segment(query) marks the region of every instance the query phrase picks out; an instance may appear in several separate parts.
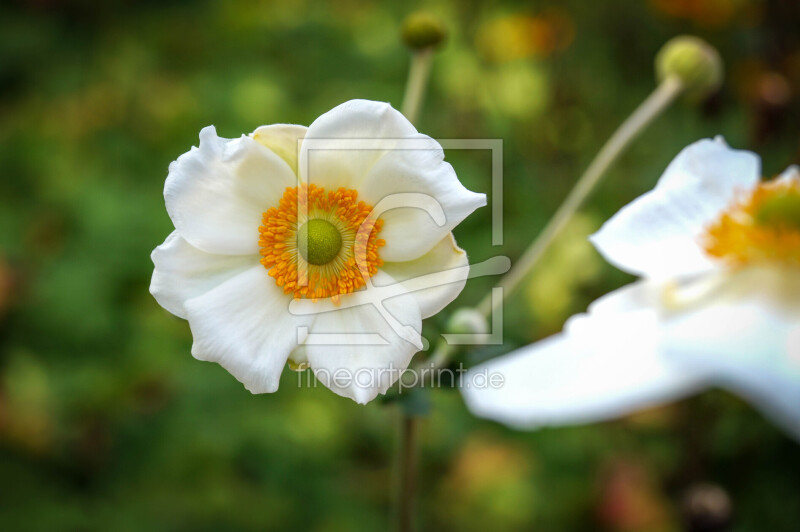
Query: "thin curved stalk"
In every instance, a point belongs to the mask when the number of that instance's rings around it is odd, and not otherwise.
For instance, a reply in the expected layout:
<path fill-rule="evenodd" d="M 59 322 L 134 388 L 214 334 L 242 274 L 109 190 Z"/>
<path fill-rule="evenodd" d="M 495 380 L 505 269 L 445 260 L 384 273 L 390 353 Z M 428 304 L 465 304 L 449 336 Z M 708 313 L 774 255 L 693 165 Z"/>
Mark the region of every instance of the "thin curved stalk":
<path fill-rule="evenodd" d="M 678 78 L 668 77 L 662 81 L 648 97 L 618 128 L 598 153 L 559 208 L 542 231 L 498 285 L 503 287 L 504 298 L 513 291 L 538 262 L 556 238 L 563 230 L 570 219 L 582 205 L 601 179 L 606 171 L 631 142 L 682 93 L 684 86 Z M 494 310 L 490 292 L 476 308 L 488 317 Z"/>

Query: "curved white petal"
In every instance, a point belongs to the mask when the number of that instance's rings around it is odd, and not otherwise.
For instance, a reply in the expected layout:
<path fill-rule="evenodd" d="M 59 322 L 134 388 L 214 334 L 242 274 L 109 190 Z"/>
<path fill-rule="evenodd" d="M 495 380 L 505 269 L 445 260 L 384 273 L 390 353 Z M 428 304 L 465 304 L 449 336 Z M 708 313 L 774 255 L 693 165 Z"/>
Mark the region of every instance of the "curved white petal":
<path fill-rule="evenodd" d="M 688 183 L 699 181 L 706 184 L 708 192 L 726 194 L 737 189 L 750 190 L 761 178 L 761 165 L 759 155 L 749 151 L 732 149 L 720 135 L 714 139 L 702 139 L 691 144 L 682 150 L 671 162 L 658 181 L 656 188 L 671 187 L 683 187 Z"/>
<path fill-rule="evenodd" d="M 264 211 L 278 203 L 286 187 L 296 186 L 296 177 L 283 159 L 252 138 L 246 136 L 231 140 L 219 138 L 211 125 L 200 132 L 200 148 L 193 148 L 171 164 L 164 191 L 167 210 L 179 234 L 195 247 L 210 253 L 241 255 L 258 252 L 258 229 Z"/>
<path fill-rule="evenodd" d="M 464 288 L 469 271 L 469 265 L 466 252 L 458 247 L 452 234 L 449 234 L 424 255 L 412 261 L 402 262 L 387 262 L 380 268 L 410 292 L 417 302 L 423 319 L 438 313 L 458 296 Z"/>
<path fill-rule="evenodd" d="M 574 322 L 568 331 L 533 344 L 469 370 L 463 382 L 461 390 L 468 407 L 476 415 L 496 420 L 515 427 L 532 428 L 541 426 L 579 424 L 615 418 L 643 408 L 667 402 L 695 391 L 702 383 L 700 378 L 675 366 L 662 356 L 658 348 L 661 320 L 657 310 L 639 306 L 629 298 L 640 298 L 637 287 L 619 290 L 606 299 L 616 298 L 624 301 L 606 301 L 606 311 L 591 315 L 584 315 Z M 498 387 L 485 386 L 494 372 L 502 375 L 504 383 Z M 612 307 L 626 310 L 613 312 Z"/>
<path fill-rule="evenodd" d="M 299 141 L 305 137 L 307 130 L 306 126 L 287 124 L 275 124 L 260 127 L 253 132 L 253 138 L 283 159 L 297 176 L 298 170 L 299 148 Z"/>
<path fill-rule="evenodd" d="M 301 147 L 299 174 L 304 181 L 329 189 L 343 187 L 358 190 L 359 199 L 375 207 L 385 222 L 381 236 L 387 243 L 380 253 L 384 260 L 395 262 L 413 260 L 426 253 L 470 213 L 486 203 L 485 195 L 473 193 L 463 187 L 451 166 L 444 161 L 444 152 L 437 141 L 419 133 L 405 117 L 386 103 L 352 99 L 321 116 L 309 127 Z M 422 196 L 414 198 L 410 194 Z"/>
<path fill-rule="evenodd" d="M 386 392 L 408 365 L 418 348 L 402 337 L 409 334 L 419 343 L 421 327 L 421 319 L 418 306 L 410 294 L 402 294 L 383 301 L 386 309 L 397 322 L 402 331 L 392 327 L 376 308 L 370 304 L 342 308 L 318 314 L 311 329 L 311 334 L 306 341 L 306 353 L 308 362 L 318 380 L 337 394 L 363 404 Z M 394 284 L 387 274 L 379 271 L 372 279 L 378 278 L 381 285 Z"/>
<path fill-rule="evenodd" d="M 705 227 L 721 213 L 735 198 L 737 193 L 751 189 L 760 179 L 760 160 L 752 152 L 733 150 L 722 142 L 705 139 L 688 146 L 672 161 L 654 189 L 635 200 L 617 213 L 590 239 L 597 249 L 608 261 L 624 271 L 652 278 L 663 278 L 697 274 L 716 269 L 716 265 L 706 254 L 700 244 L 699 239 Z"/>
<path fill-rule="evenodd" d="M 304 142 L 301 148 L 299 174 L 303 181 L 334 190 L 340 187 L 358 190 L 369 170 L 375 162 L 396 144 L 395 140 L 407 138 L 417 133 L 413 125 L 398 111 L 394 109 L 387 103 L 356 99 L 343 103 L 317 118 L 308 128 L 305 138 L 314 140 L 310 143 Z M 365 140 L 364 149 L 353 149 L 354 144 L 349 141 Z M 377 150 L 373 141 L 386 139 Z M 336 143 L 336 139 L 348 139 L 348 143 L 341 145 Z"/>
<path fill-rule="evenodd" d="M 186 301 L 185 306 L 194 339 L 191 355 L 200 360 L 217 362 L 241 382 L 251 393 L 266 393 L 277 391 L 280 376 L 290 354 L 298 345 L 298 326 L 308 327 L 313 320 L 313 316 L 294 316 L 289 313 L 288 306 L 291 298 L 283 293 L 260 263 L 253 267 L 221 284 L 207 293 Z"/>
<path fill-rule="evenodd" d="M 777 183 L 785 183 L 787 184 L 800 182 L 800 166 L 794 165 L 790 165 L 776 180 Z"/>
<path fill-rule="evenodd" d="M 201 295 L 258 263 L 259 257 L 255 255 L 222 255 L 210 254 L 193 247 L 175 231 L 167 237 L 164 243 L 156 248 L 150 256 L 155 266 L 150 287 L 150 292 L 161 306 L 176 316 L 186 319 L 184 304 L 187 300 Z"/>
<path fill-rule="evenodd" d="M 486 195 L 469 191 L 459 181 L 451 165 L 444 161 L 444 153 L 437 141 L 419 133 L 413 140 L 418 143 L 414 149 L 399 149 L 388 152 L 376 161 L 365 178 L 359 190 L 359 197 L 382 212 L 376 213 L 385 221 L 380 235 L 387 243 L 381 250 L 381 256 L 385 261 L 396 262 L 413 260 L 428 252 L 470 214 L 478 208 L 486 205 Z M 443 219 L 439 219 L 439 213 L 444 214 Z"/>
<path fill-rule="evenodd" d="M 800 308 L 791 313 L 786 309 L 771 305 L 766 301 L 753 298 L 736 302 L 722 302 L 683 314 L 670 321 L 664 340 L 664 353 L 693 371 L 704 374 L 722 386 L 748 400 L 796 438 L 800 440 Z"/>
<path fill-rule="evenodd" d="M 585 314 L 579 314 L 570 318 L 564 326 L 564 331 L 571 334 L 578 321 L 598 317 L 603 318 L 616 316 L 626 312 L 650 309 L 656 309 L 661 306 L 663 290 L 663 284 L 644 280 L 639 280 L 602 296 L 590 304 Z"/>

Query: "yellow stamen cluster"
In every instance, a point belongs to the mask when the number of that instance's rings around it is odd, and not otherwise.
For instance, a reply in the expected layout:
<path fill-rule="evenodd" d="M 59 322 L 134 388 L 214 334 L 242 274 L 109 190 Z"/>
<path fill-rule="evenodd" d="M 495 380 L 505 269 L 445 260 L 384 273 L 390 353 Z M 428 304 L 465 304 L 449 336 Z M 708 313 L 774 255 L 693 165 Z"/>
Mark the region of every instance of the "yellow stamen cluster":
<path fill-rule="evenodd" d="M 770 263 L 782 263 L 800 268 L 800 182 L 785 180 L 772 183 L 763 183 L 756 187 L 751 194 L 738 200 L 712 224 L 707 228 L 703 238 L 704 247 L 708 254 L 736 266 Z"/>
<path fill-rule="evenodd" d="M 385 241 L 377 238 L 384 221 L 371 216 L 372 206 L 357 200 L 358 191 L 341 188 L 335 191 L 326 191 L 321 187 L 304 184 L 298 187 L 287 188 L 277 207 L 271 208 L 263 213 L 262 224 L 259 228 L 261 262 L 285 293 L 292 294 L 294 298 L 309 298 L 313 300 L 330 297 L 337 305 L 341 295 L 351 293 L 365 286 L 367 279 L 375 274 L 383 262 L 378 255 L 378 248 L 385 245 Z M 309 237 L 309 226 L 319 225 L 329 229 L 330 223 L 341 235 L 340 249 L 330 261 L 324 264 L 309 263 L 306 257 L 332 255 L 329 241 L 325 245 L 329 247 L 314 252 L 315 241 Z M 313 220 L 324 220 L 327 224 L 306 224 Z M 307 242 L 299 242 L 298 233 L 303 234 Z"/>

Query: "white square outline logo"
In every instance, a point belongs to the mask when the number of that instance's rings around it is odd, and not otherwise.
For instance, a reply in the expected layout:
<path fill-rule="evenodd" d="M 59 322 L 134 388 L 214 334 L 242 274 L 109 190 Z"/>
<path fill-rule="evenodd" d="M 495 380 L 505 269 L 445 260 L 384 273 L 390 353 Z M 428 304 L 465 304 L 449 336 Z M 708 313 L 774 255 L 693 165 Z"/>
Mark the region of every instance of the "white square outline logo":
<path fill-rule="evenodd" d="M 435 139 L 425 138 L 342 139 L 303 138 L 297 140 L 298 174 L 309 175 L 309 157 L 301 160 L 301 145 L 306 152 L 340 150 L 362 151 L 389 150 L 491 150 L 491 187 L 492 247 L 503 245 L 503 139 Z M 428 342 L 413 327 L 401 324 L 386 308 L 382 302 L 400 294 L 482 276 L 503 274 L 510 269 L 510 260 L 504 256 L 494 256 L 480 263 L 468 265 L 457 278 L 442 282 L 442 272 L 436 272 L 384 287 L 373 286 L 369 276 L 365 276 L 366 289 L 349 294 L 336 306 L 329 300 L 293 299 L 289 305 L 289 312 L 294 315 L 311 315 L 369 304 L 375 308 L 398 336 L 421 350 L 428 349 Z M 492 291 L 493 310 L 490 333 L 441 333 L 446 342 L 452 345 L 499 345 L 503 343 L 502 310 L 503 287 L 494 287 Z M 426 211 L 438 226 L 446 224 L 444 210 L 435 198 L 422 193 L 398 193 L 383 198 L 373 209 L 372 220 L 379 218 L 380 214 L 394 208 L 418 208 Z M 385 345 L 391 343 L 378 333 L 310 333 L 307 326 L 298 326 L 297 331 L 298 345 Z M 307 216 L 308 206 L 298 203 L 298 214 Z"/>

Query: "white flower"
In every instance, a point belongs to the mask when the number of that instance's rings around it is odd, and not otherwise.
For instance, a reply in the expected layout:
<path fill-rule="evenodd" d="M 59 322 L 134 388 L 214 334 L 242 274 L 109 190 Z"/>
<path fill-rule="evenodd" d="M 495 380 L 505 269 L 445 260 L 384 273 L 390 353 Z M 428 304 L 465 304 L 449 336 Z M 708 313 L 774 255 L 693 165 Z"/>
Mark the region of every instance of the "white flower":
<path fill-rule="evenodd" d="M 704 387 L 718 385 L 744 397 L 795 436 L 800 438 L 800 175 L 794 167 L 772 182 L 760 182 L 760 159 L 750 152 L 731 150 L 723 141 L 702 140 L 684 149 L 667 168 L 654 190 L 633 201 L 607 222 L 590 240 L 613 265 L 644 278 L 593 302 L 587 313 L 570 318 L 562 333 L 526 347 L 474 370 L 501 372 L 506 384 L 497 389 L 462 388 L 465 399 L 473 413 L 519 427 L 583 423 L 611 418 L 686 395 Z"/>
<path fill-rule="evenodd" d="M 296 367 L 311 367 L 321 382 L 338 394 L 365 403 L 388 390 L 420 346 L 421 320 L 440 311 L 459 294 L 464 286 L 468 264 L 465 252 L 457 246 L 450 231 L 472 211 L 485 204 L 485 196 L 468 191 L 461 184 L 436 141 L 420 133 L 398 112 L 385 103 L 353 100 L 330 110 L 307 127 L 282 124 L 260 127 L 253 134 L 230 140 L 218 137 L 213 126 L 201 130 L 199 148 L 193 148 L 170 165 L 164 192 L 167 210 L 176 229 L 151 255 L 155 268 L 150 291 L 162 307 L 189 322 L 194 338 L 192 353 L 196 359 L 218 362 L 254 393 L 275 392 L 287 359 Z M 381 335 L 383 344 L 331 345 L 304 341 L 307 335 L 335 333 Z M 431 199 L 437 209 L 404 204 L 376 213 L 371 209 L 387 197 L 407 198 L 410 192 Z M 424 289 L 406 290 L 405 281 L 432 272 L 443 272 L 445 283 Z M 325 144 L 310 146 L 309 139 L 337 142 L 346 138 L 365 143 L 365 149 L 325 149 Z M 310 303 L 318 311 L 291 312 L 292 300 Z M 384 298 L 380 288 L 389 286 L 393 297 Z M 411 142 L 417 149 L 403 149 L 402 142 Z"/>

